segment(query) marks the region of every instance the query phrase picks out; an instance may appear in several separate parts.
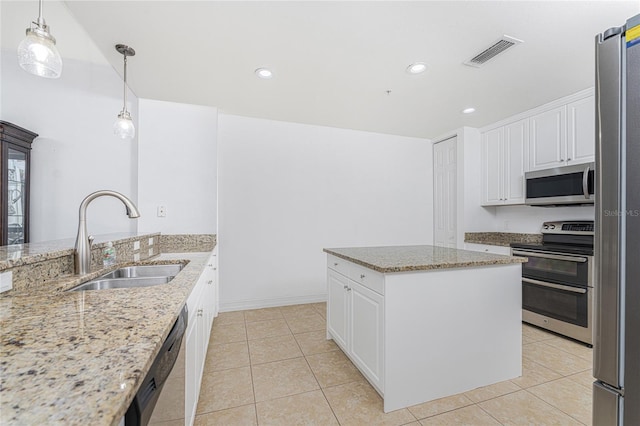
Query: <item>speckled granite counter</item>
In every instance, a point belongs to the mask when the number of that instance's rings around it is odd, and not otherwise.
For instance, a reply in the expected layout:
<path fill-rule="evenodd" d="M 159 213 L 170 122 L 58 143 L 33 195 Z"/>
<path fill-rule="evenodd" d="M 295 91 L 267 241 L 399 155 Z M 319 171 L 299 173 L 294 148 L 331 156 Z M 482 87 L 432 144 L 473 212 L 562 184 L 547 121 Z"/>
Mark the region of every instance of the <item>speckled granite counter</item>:
<path fill-rule="evenodd" d="M 387 273 L 452 268 L 460 268 L 502 264 L 520 263 L 525 262 L 526 258 L 490 254 L 471 251 L 424 245 L 418 246 L 396 246 L 374 247 L 340 248 L 328 248 L 323 250 L 327 253 L 382 273 Z"/>
<path fill-rule="evenodd" d="M 43 290 L 0 298 L 0 425 L 65 424 L 115 425 L 125 413 L 146 373 L 203 270 L 210 253 L 182 253 L 178 254 L 163 254 L 153 260 L 139 263 L 176 262 L 188 262 L 184 268 L 170 283 L 151 287 L 80 292 L 47 291 Z M 73 283 L 68 282 L 64 285 L 54 286 L 58 291 Z"/>
<path fill-rule="evenodd" d="M 499 232 L 466 232 L 464 242 L 468 243 L 485 244 L 509 247 L 511 243 L 540 244 L 542 243 L 542 234 L 517 233 Z"/>

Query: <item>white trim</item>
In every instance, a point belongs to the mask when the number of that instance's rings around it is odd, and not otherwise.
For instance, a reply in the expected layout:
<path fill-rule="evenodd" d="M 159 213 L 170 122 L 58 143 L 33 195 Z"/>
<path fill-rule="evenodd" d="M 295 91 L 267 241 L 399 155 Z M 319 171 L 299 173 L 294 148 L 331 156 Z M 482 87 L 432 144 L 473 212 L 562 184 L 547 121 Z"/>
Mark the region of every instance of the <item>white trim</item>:
<path fill-rule="evenodd" d="M 256 309 L 291 305 L 312 303 L 325 302 L 327 301 L 327 293 L 308 296 L 292 297 L 273 299 L 257 299 L 238 301 L 225 303 L 221 303 L 219 312 L 225 312 L 243 310 Z"/>
<path fill-rule="evenodd" d="M 481 133 L 492 130 L 499 127 L 504 126 L 523 119 L 527 119 L 538 114 L 545 112 L 588 97 L 590 96 L 594 96 L 595 93 L 594 86 L 553 101 L 523 112 L 509 117 L 500 121 L 493 123 L 479 129 Z"/>

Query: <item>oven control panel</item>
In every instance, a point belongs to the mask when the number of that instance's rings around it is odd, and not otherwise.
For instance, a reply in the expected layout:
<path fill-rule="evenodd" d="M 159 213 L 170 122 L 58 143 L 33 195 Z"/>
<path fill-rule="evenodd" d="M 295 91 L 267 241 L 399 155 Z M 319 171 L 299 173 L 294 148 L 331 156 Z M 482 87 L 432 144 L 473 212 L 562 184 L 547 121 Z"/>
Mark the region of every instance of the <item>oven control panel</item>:
<path fill-rule="evenodd" d="M 543 223 L 541 232 L 544 234 L 561 234 L 584 235 L 594 235 L 594 221 L 552 221 Z"/>

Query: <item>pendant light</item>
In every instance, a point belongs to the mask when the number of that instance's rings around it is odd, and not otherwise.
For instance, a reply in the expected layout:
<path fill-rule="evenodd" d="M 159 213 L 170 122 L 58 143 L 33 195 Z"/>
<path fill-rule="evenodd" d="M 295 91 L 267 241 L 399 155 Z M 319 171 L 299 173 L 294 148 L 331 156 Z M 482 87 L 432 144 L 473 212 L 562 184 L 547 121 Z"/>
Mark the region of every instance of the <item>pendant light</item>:
<path fill-rule="evenodd" d="M 49 27 L 42 16 L 43 0 L 39 0 L 39 16 L 26 31 L 26 38 L 22 41 L 18 47 L 18 61 L 21 68 L 28 72 L 37 76 L 48 78 L 59 78 L 62 71 L 62 59 L 55 45 L 56 41 L 49 31 Z"/>
<path fill-rule="evenodd" d="M 123 109 L 118 115 L 117 119 L 113 126 L 114 134 L 123 139 L 132 139 L 135 135 L 135 128 L 130 114 L 127 110 L 126 104 L 127 98 L 127 56 L 135 56 L 135 50 L 127 45 L 117 44 L 114 48 L 124 56 L 124 96 Z"/>

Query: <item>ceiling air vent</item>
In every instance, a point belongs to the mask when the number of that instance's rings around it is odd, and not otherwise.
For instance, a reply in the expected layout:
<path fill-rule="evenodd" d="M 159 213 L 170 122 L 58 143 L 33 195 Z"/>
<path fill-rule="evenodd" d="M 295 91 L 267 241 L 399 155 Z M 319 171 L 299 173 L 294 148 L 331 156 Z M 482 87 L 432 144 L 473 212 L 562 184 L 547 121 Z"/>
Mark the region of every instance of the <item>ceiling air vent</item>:
<path fill-rule="evenodd" d="M 478 68 L 485 64 L 485 63 L 504 51 L 513 46 L 522 42 L 523 41 L 518 39 L 505 35 L 502 37 L 480 53 L 476 55 L 472 58 L 464 62 L 464 64 L 470 66 Z"/>

